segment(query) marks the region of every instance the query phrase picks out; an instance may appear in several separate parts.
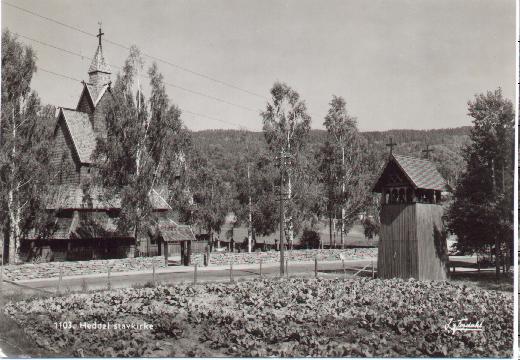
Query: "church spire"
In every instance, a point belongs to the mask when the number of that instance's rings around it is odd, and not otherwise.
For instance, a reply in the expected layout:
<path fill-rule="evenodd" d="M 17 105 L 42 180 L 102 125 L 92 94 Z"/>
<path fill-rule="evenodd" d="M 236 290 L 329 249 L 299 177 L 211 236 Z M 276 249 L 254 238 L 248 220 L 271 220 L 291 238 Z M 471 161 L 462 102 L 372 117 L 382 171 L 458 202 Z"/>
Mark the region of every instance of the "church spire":
<path fill-rule="evenodd" d="M 104 34 L 101 28 L 101 23 L 99 23 L 100 27 L 99 26 L 98 41 L 98 46 L 88 71 L 89 77 L 89 83 L 97 88 L 99 88 L 105 85 L 110 82 L 110 77 L 111 71 L 110 66 L 106 63 L 103 55 L 102 46 L 102 37 Z"/>

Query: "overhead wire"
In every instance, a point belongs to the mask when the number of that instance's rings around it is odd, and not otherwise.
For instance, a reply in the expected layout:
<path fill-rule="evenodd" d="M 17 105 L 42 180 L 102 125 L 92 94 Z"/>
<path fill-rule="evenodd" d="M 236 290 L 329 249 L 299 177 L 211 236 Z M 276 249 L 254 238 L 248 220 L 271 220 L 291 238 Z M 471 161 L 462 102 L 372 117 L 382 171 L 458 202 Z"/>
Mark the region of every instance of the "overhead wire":
<path fill-rule="evenodd" d="M 236 123 L 228 121 L 215 117 L 195 112 L 185 109 L 181 109 L 181 111 L 195 116 L 202 117 L 208 119 L 214 120 L 225 124 L 230 125 L 236 126 L 240 128 L 244 128 L 250 131 L 254 131 L 244 127 L 243 125 Z M 46 73 L 48 73 L 52 75 L 60 77 L 77 82 L 82 82 L 82 80 L 60 73 L 48 70 L 39 66 L 38 66 L 37 70 L 40 70 Z"/>
<path fill-rule="evenodd" d="M 168 82 L 164 82 L 165 85 L 174 88 L 199 96 L 207 98 L 216 101 L 245 110 L 253 112 L 258 114 L 261 110 L 242 105 L 211 95 Z M 52 48 L 56 50 L 61 51 L 68 54 L 87 59 L 92 60 L 92 58 L 84 55 L 80 53 L 67 49 L 24 35 L 17 32 L 12 33 L 20 37 L 44 46 Z M 108 64 L 112 67 L 116 69 L 122 69 L 118 65 Z"/>
<path fill-rule="evenodd" d="M 143 51 L 142 54 L 144 56 L 186 72 L 206 79 L 234 89 L 260 98 L 268 100 L 266 96 L 262 95 L 227 82 L 191 69 L 168 60 L 150 54 Z M 52 18 L 13 4 L 7 1 L 3 1 L 4 4 L 11 7 L 34 16 L 70 29 L 91 37 L 97 37 L 97 34 L 92 33 Z M 217 101 L 249 111 L 257 113 L 262 110 L 255 109 L 228 101 L 211 95 L 170 83 L 165 82 L 165 85 L 172 87 Z M 126 50 L 130 50 L 129 46 L 123 44 L 106 37 L 105 36 L 104 41 L 112 45 L 122 48 Z M 58 50 L 66 52 L 70 54 L 88 58 L 90 58 L 78 53 L 49 44 L 52 47 Z M 43 44 L 43 41 L 35 40 L 37 42 Z"/>
<path fill-rule="evenodd" d="M 152 55 L 143 51 L 143 55 L 152 59 L 163 63 L 183 71 L 214 82 L 234 89 L 263 99 L 267 99 L 265 96 L 216 78 L 212 76 L 193 70 L 169 60 Z M 22 7 L 18 6 L 3 0 L 3 4 L 48 21 L 92 37 L 96 37 L 98 35 L 86 31 L 79 28 L 40 14 Z M 130 50 L 129 46 L 123 44 L 105 37 L 104 41 L 115 46 L 128 50 Z"/>

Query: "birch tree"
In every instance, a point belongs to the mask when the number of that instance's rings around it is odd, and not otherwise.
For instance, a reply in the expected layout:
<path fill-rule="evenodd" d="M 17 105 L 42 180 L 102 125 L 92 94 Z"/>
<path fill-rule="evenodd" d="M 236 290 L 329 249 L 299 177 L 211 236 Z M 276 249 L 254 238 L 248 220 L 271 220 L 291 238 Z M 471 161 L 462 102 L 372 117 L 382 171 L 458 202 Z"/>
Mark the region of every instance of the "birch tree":
<path fill-rule="evenodd" d="M 333 96 L 331 101 L 329 110 L 325 118 L 324 125 L 327 130 L 328 141 L 326 147 L 322 150 L 326 156 L 322 156 L 322 164 L 320 168 L 325 172 L 323 178 L 326 182 L 327 188 L 328 207 L 330 230 L 332 232 L 332 217 L 336 218 L 336 211 L 339 207 L 340 227 L 340 246 L 344 247 L 344 236 L 360 214 L 367 209 L 371 199 L 369 186 L 376 166 L 375 159 L 366 141 L 359 133 L 356 119 L 348 114 L 345 100 L 341 97 Z M 336 190 L 336 183 L 340 184 L 340 188 Z M 331 246 L 335 246 L 331 236 Z"/>
<path fill-rule="evenodd" d="M 48 142 L 50 138 L 50 122 L 46 117 L 53 118 L 54 114 L 52 108 L 42 107 L 38 96 L 30 87 L 32 77 L 36 71 L 36 55 L 31 48 L 22 44 L 6 29 L 2 34 L 2 98 L 0 126 L 0 239 L 6 234 L 8 243 L 8 262 L 17 264 L 19 260 L 21 239 L 31 230 L 38 232 L 35 228 L 39 219 L 44 215 L 44 189 L 50 185 L 49 146 Z M 2 253 L 5 248 L 2 243 Z"/>
<path fill-rule="evenodd" d="M 305 145 L 306 138 L 310 130 L 311 117 L 308 115 L 306 105 L 297 92 L 284 83 L 276 82 L 271 89 L 271 100 L 267 103 L 266 110 L 261 113 L 263 120 L 263 130 L 266 141 L 273 157 L 278 157 L 281 164 L 283 182 L 281 191 L 287 193 L 287 200 L 290 205 L 294 192 L 292 180 L 294 171 L 297 171 L 299 155 Z M 289 246 L 292 247 L 294 239 L 294 220 L 292 216 L 286 216 L 286 235 L 289 241 Z"/>

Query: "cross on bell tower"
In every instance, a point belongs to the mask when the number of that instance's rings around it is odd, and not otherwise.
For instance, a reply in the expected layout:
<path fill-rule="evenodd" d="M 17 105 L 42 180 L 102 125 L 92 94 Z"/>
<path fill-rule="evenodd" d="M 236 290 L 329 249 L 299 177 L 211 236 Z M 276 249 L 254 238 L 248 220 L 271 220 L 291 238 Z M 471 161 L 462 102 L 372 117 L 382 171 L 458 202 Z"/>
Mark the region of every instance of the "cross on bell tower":
<path fill-rule="evenodd" d="M 98 22 L 99 26 L 99 31 L 98 35 L 95 36 L 98 37 L 98 43 L 100 47 L 102 43 L 101 40 L 102 42 L 102 36 L 105 34 L 102 32 L 101 25 L 102 27 L 102 22 L 100 21 Z"/>
<path fill-rule="evenodd" d="M 393 151 L 393 146 L 394 148 L 397 144 L 392 142 L 392 137 L 390 137 L 390 142 L 387 144 L 385 145 L 390 148 L 390 155 L 392 155 Z"/>
<path fill-rule="evenodd" d="M 434 149 L 429 149 L 429 145 L 426 145 L 426 149 L 422 150 L 422 153 L 425 153 L 425 158 L 428 159 L 430 158 L 430 153 L 434 151 Z"/>

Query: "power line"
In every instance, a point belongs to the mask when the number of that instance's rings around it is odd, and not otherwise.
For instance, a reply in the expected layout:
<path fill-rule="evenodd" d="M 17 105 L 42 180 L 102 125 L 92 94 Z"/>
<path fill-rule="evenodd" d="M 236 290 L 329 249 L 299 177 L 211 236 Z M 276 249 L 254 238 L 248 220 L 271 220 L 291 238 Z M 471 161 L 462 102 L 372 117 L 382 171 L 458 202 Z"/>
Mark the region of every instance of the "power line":
<path fill-rule="evenodd" d="M 201 117 L 206 118 L 212 120 L 218 121 L 226 124 L 244 128 L 249 131 L 254 131 L 244 127 L 244 126 L 237 123 L 235 123 L 227 121 L 221 119 L 206 115 L 195 112 L 189 111 L 191 110 L 181 109 L 181 111 L 192 115 Z"/>
<path fill-rule="evenodd" d="M 81 84 L 82 80 L 66 75 L 54 72 L 43 68 L 38 66 L 37 69 L 50 74 L 64 78 L 79 82 L 80 82 Z"/>
<path fill-rule="evenodd" d="M 170 87 L 179 89 L 186 92 L 220 102 L 239 108 L 259 114 L 258 113 L 260 110 L 249 107 L 232 102 L 226 100 L 218 97 L 194 90 L 178 85 L 172 83 L 164 82 L 165 85 Z M 87 59 L 92 60 L 92 58 L 81 54 L 77 52 L 59 47 L 55 45 L 50 44 L 43 41 L 32 38 L 16 32 L 12 33 L 20 37 L 39 44 L 45 46 L 52 48 L 56 50 L 64 52 L 68 54 Z M 121 67 L 112 64 L 108 64 L 112 67 L 117 69 L 121 69 Z"/>
<path fill-rule="evenodd" d="M 183 71 L 206 79 L 220 84 L 262 99 L 266 99 L 266 97 L 262 95 L 218 79 L 213 77 L 188 68 L 165 59 L 143 52 L 143 55 L 152 59 L 163 63 Z M 29 14 L 68 28 L 92 37 L 96 37 L 96 34 L 90 33 L 79 28 L 42 15 L 16 5 L 3 1 L 4 4 Z M 124 49 L 129 50 L 130 47 L 115 41 L 105 38 L 105 42 L 106 42 Z"/>
<path fill-rule="evenodd" d="M 95 37 L 96 35 L 85 31 L 76 27 L 66 24 L 51 18 L 36 13 L 29 10 L 10 3 L 5 1 L 2 1 L 3 4 L 10 6 L 19 10 L 30 14 L 34 16 L 39 17 L 46 20 L 57 24 L 68 28 L 82 33 L 86 35 L 93 36 Z"/>
<path fill-rule="evenodd" d="M 247 128 L 242 125 L 237 123 L 231 122 L 211 116 L 199 113 L 184 109 L 181 109 L 181 111 L 192 115 L 202 117 L 208 119 L 214 120 L 229 125 L 245 128 L 247 130 L 252 131 L 254 131 Z M 82 80 L 63 74 L 48 70 L 44 68 L 40 67 L 37 69 L 52 75 L 60 77 L 71 80 L 77 82 L 82 82 Z"/>

